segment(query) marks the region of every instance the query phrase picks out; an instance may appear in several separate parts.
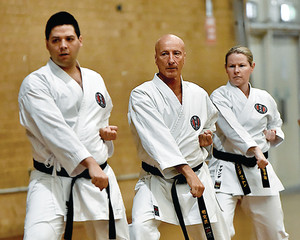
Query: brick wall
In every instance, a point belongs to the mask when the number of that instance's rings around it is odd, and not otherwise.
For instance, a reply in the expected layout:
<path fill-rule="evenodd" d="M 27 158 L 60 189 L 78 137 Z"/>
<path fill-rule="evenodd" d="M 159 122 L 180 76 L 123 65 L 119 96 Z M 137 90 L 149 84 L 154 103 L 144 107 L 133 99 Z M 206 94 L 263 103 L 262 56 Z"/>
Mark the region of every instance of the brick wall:
<path fill-rule="evenodd" d="M 227 81 L 223 67 L 225 51 L 234 44 L 234 33 L 231 0 L 213 1 L 216 20 L 217 34 L 217 41 L 215 45 L 207 45 L 205 38 L 205 0 L 199 0 L 126 0 L 91 0 L 75 1 L 71 0 L 59 1 L 37 0 L 11 0 L 9 1 L 0 1 L 0 50 L 1 54 L 0 97 L 0 105 L 2 112 L 0 116 L 0 189 L 27 186 L 29 178 L 28 172 L 32 167 L 31 149 L 24 130 L 19 124 L 17 98 L 20 85 L 25 76 L 45 64 L 48 59 L 44 38 L 44 27 L 51 14 L 61 10 L 66 10 L 70 12 L 77 18 L 82 32 L 84 45 L 80 53 L 79 59 L 82 66 L 91 68 L 102 75 L 113 100 L 114 106 L 111 118 L 111 124 L 119 125 L 119 134 L 115 146 L 115 154 L 109 161 L 117 176 L 127 174 L 138 173 L 140 167 L 127 121 L 127 110 L 130 91 L 139 84 L 152 78 L 156 69 L 154 62 L 154 43 L 162 34 L 173 33 L 179 36 L 185 41 L 187 53 L 186 63 L 183 73 L 184 79 L 194 82 L 200 85 L 210 93 L 214 89 Z M 10 236 L 22 234 L 25 211 L 25 204 L 26 192 L 11 194 L 0 194 L 0 206 L 4 206 L 4 211 L 0 210 L 0 238 Z M 130 220 L 135 180 L 119 182 Z"/>

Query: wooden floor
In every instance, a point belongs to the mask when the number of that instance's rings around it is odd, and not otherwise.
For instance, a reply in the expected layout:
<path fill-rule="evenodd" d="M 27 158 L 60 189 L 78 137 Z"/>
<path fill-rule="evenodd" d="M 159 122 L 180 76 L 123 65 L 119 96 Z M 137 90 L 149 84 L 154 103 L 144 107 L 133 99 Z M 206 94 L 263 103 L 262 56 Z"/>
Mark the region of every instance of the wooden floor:
<path fill-rule="evenodd" d="M 283 194 L 281 197 L 285 218 L 285 224 L 286 230 L 290 235 L 290 240 L 295 240 L 300 239 L 300 223 L 299 225 L 300 210 L 299 206 L 300 200 L 300 192 L 296 193 Z M 234 222 L 235 226 L 236 234 L 232 240 L 253 240 L 251 224 L 248 218 L 244 215 L 242 211 L 238 208 L 235 218 Z M 160 240 L 184 240 L 182 233 L 179 227 L 167 224 L 162 224 L 160 227 L 161 236 Z M 75 224 L 73 236 L 73 240 L 89 240 L 87 239 L 83 224 Z M 0 238 L 0 240 L 22 240 L 22 236 L 11 238 Z"/>

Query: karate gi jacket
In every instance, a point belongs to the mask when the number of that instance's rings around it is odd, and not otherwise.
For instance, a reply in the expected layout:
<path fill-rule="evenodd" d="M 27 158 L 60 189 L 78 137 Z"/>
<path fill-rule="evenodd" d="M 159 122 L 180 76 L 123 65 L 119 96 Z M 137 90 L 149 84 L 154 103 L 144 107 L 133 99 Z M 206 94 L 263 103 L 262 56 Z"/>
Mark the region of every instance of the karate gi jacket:
<path fill-rule="evenodd" d="M 56 176 L 56 171 L 60 171 L 62 166 L 72 178 L 80 173 L 86 168 L 79 163 L 84 159 L 90 156 L 94 157 L 98 164 L 103 164 L 113 153 L 113 145 L 111 141 L 104 141 L 99 137 L 99 129 L 108 126 L 109 118 L 113 105 L 102 78 L 99 74 L 91 70 L 80 67 L 82 78 L 82 87 L 64 71 L 50 59 L 46 66 L 42 67 L 25 78 L 21 85 L 18 99 L 19 103 L 19 108 L 20 122 L 26 129 L 26 133 L 31 143 L 33 158 L 49 167 L 54 166 L 53 176 Z M 108 219 L 108 203 L 106 191 L 101 191 L 91 183 L 89 179 L 80 178 L 76 180 L 73 190 L 74 206 L 74 220 L 79 221 L 105 219 Z M 124 209 L 122 197 L 113 171 L 108 164 L 104 171 L 108 175 L 111 192 L 112 203 L 116 220 L 121 217 L 121 213 Z M 66 211 L 64 198 L 67 198 L 68 194 L 64 188 L 63 190 L 58 175 L 53 181 L 52 188 L 57 214 L 65 215 Z"/>
<path fill-rule="evenodd" d="M 249 157 L 253 157 L 253 155 L 247 155 L 247 150 L 251 147 L 259 146 L 262 152 L 267 152 L 271 147 L 271 143 L 267 141 L 263 132 L 264 130 L 275 129 L 277 138 L 272 144 L 273 146 L 277 146 L 284 140 L 284 134 L 281 128 L 282 122 L 275 101 L 269 93 L 263 90 L 253 88 L 249 83 L 250 93 L 248 99 L 239 88 L 233 85 L 229 81 L 226 85 L 220 87 L 213 92 L 210 97 L 213 102 L 219 111 L 219 117 L 217 123 L 217 130 L 214 139 L 214 146 L 217 150 L 225 152 L 243 155 Z M 236 195 L 244 195 L 236 173 L 234 163 L 212 158 L 209 163 L 209 167 L 215 186 L 216 192 L 221 192 Z M 269 164 L 266 166 L 270 184 L 270 188 L 263 188 L 260 170 L 257 165 L 253 167 L 242 166 L 251 191 L 249 195 L 258 196 L 276 195 L 279 191 L 283 190 L 283 186 L 273 169 L 272 165 L 269 160 Z"/>
<path fill-rule="evenodd" d="M 203 163 L 202 168 L 196 172 L 205 187 L 204 196 L 210 219 L 212 222 L 216 221 L 215 212 L 217 207 L 212 183 L 207 166 L 205 161 L 208 155 L 208 151 L 199 145 L 198 136 L 206 130 L 214 131 L 218 114 L 216 109 L 210 100 L 208 94 L 201 88 L 193 83 L 182 80 L 182 105 L 179 101 L 171 89 L 155 74 L 153 81 L 148 81 L 137 87 L 131 93 L 129 102 L 128 119 L 129 123 L 136 141 L 138 153 L 140 160 L 159 169 L 164 178 L 146 173 L 142 168 L 139 182 L 137 184 L 135 190 L 138 191 L 141 185 L 147 184 L 149 191 L 139 195 L 142 199 L 135 199 L 134 202 L 143 202 L 149 210 L 147 216 L 141 216 L 137 213 L 133 212 L 133 218 L 149 219 L 152 218 L 174 224 L 178 224 L 177 217 L 173 205 L 171 195 L 171 187 L 174 180 L 172 178 L 179 174 L 174 167 L 181 164 L 187 164 L 193 168 Z M 186 225 L 202 223 L 196 199 L 192 197 L 188 184 L 178 184 L 177 187 L 178 196 L 184 219 Z"/>

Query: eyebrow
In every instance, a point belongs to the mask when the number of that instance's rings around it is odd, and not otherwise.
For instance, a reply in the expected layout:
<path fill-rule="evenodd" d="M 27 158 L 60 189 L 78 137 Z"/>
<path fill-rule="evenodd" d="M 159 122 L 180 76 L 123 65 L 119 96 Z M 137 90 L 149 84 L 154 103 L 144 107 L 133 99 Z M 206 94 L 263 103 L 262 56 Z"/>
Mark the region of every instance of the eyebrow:
<path fill-rule="evenodd" d="M 75 35 L 73 34 L 65 36 L 58 36 L 54 35 L 49 38 L 55 38 L 68 37 L 66 38 L 71 37 L 75 37 Z"/>
<path fill-rule="evenodd" d="M 162 50 L 159 52 L 183 52 L 181 50 L 177 49 L 173 50 Z"/>

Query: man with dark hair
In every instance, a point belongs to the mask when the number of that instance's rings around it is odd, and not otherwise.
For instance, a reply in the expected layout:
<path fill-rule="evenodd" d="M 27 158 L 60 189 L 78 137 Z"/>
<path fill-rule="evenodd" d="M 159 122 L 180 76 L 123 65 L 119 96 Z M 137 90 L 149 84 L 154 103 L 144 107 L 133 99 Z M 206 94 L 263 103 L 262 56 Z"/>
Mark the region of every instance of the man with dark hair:
<path fill-rule="evenodd" d="M 62 11 L 51 16 L 46 24 L 45 33 L 46 40 L 49 40 L 49 36 L 52 29 L 57 26 L 62 25 L 67 25 L 65 24 L 71 25 L 73 26 L 76 34 L 79 39 L 80 35 L 80 31 L 78 23 L 76 19 L 70 14 L 66 12 Z"/>
<path fill-rule="evenodd" d="M 73 16 L 66 12 L 60 12 L 55 14 L 48 20 L 46 28 L 46 46 L 50 54 L 50 58 L 47 65 L 28 75 L 24 80 L 21 86 L 18 99 L 20 112 L 20 122 L 26 129 L 26 133 L 32 145 L 35 170 L 31 174 L 27 199 L 27 205 L 24 231 L 24 240 L 60 240 L 64 231 L 64 221 L 67 220 L 64 239 L 72 239 L 72 221 L 85 221 L 91 239 L 129 239 L 128 228 L 123 201 L 114 172 L 106 162 L 113 152 L 113 142 L 117 136 L 117 126 L 109 126 L 109 117 L 113 105 L 102 78 L 99 74 L 91 70 L 80 67 L 77 61 L 77 56 L 82 45 L 82 38 L 77 22 Z"/>

